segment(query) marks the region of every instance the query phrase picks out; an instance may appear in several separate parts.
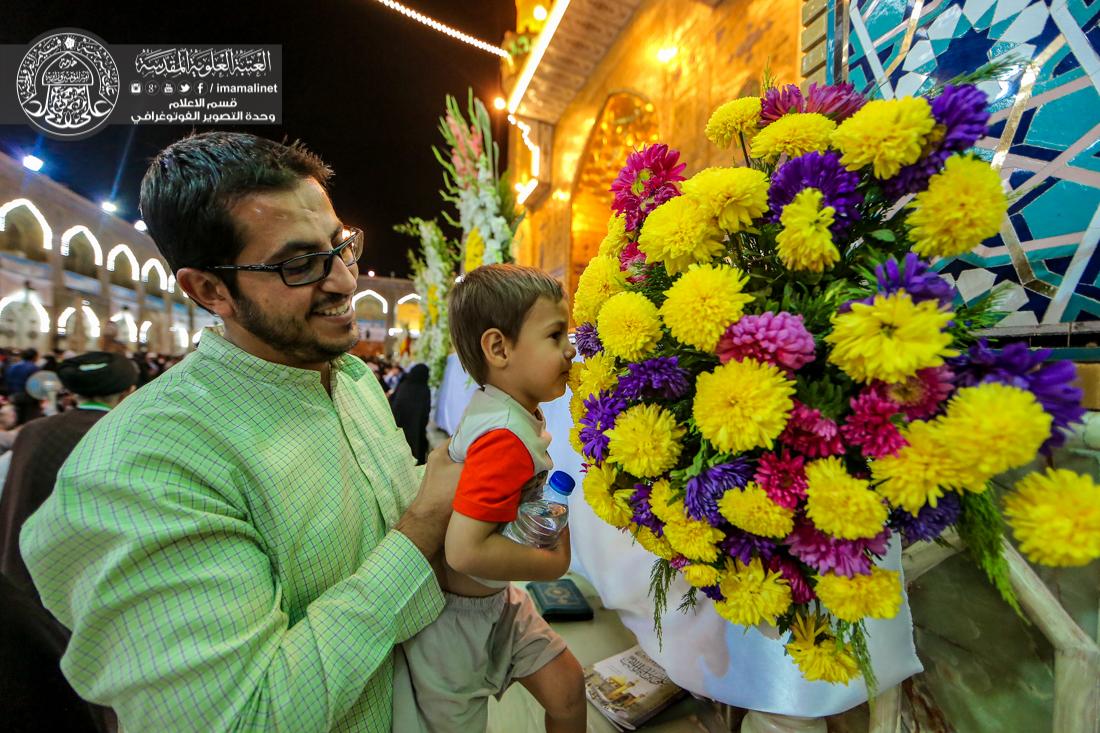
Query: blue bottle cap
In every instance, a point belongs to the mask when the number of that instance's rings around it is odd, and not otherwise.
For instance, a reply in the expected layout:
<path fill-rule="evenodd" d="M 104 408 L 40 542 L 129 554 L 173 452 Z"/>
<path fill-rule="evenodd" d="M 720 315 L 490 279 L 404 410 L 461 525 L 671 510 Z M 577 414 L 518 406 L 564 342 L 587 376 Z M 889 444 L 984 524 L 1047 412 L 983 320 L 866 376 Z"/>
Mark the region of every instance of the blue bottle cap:
<path fill-rule="evenodd" d="M 575 488 L 575 480 L 568 474 L 562 471 L 554 471 L 549 479 L 549 483 L 552 489 L 565 496 L 569 496 Z"/>

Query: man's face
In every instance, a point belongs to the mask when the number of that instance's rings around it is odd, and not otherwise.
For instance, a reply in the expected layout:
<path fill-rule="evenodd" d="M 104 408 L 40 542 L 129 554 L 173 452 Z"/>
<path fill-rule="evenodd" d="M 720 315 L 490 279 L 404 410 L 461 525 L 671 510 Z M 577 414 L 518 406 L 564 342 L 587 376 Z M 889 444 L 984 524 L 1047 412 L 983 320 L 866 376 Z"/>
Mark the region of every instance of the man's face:
<path fill-rule="evenodd" d="M 302 368 L 316 368 L 344 353 L 358 342 L 358 332 L 350 300 L 356 289 L 357 266 L 348 267 L 337 256 L 327 278 L 308 285 L 287 287 L 278 272 L 236 272 L 238 292 L 234 300 L 235 314 L 225 319 L 227 330 L 241 347 L 266 360 Z M 230 211 L 246 244 L 234 264 L 275 264 L 297 255 L 328 251 L 345 238 L 344 228 L 322 187 L 311 178 L 302 180 L 291 190 L 250 194 L 239 201 Z"/>

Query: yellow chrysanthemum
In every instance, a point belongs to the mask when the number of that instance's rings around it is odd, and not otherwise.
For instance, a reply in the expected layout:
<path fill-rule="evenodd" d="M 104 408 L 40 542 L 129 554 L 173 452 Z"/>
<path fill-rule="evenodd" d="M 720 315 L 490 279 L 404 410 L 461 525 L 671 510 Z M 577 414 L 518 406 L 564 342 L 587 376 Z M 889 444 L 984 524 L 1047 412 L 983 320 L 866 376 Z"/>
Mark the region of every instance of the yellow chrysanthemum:
<path fill-rule="evenodd" d="M 582 401 L 592 395 L 614 389 L 618 382 L 614 357 L 605 351 L 601 351 L 582 362 L 573 364 L 570 369 L 570 374 L 569 378 L 574 396 L 579 396 Z"/>
<path fill-rule="evenodd" d="M 953 316 L 953 312 L 939 309 L 938 300 L 928 300 L 915 304 L 907 292 L 899 291 L 891 295 L 876 295 L 872 304 L 853 303 L 849 312 L 832 316 L 833 331 L 825 336 L 825 341 L 834 345 L 828 359 L 857 381 L 868 382 L 875 379 L 891 383 L 903 382 L 921 369 L 943 365 L 943 358 L 957 355 L 956 351 L 950 348 L 951 336 L 943 331 Z"/>
<path fill-rule="evenodd" d="M 872 474 L 877 483 L 876 491 L 893 505 L 915 515 L 927 504 L 935 507 L 947 489 L 963 489 L 971 483 L 961 470 L 937 429 L 939 421 L 914 421 L 900 431 L 909 444 L 900 449 L 896 455 L 880 457 L 871 463 Z"/>
<path fill-rule="evenodd" d="M 666 538 L 662 537 L 657 537 L 648 527 L 638 527 L 634 533 L 634 537 L 643 548 L 655 555 L 666 560 L 671 560 L 676 554 Z"/>
<path fill-rule="evenodd" d="M 584 425 L 577 423 L 569 430 L 569 442 L 571 447 L 575 450 L 578 455 L 583 455 L 583 442 L 580 437 L 580 432 Z"/>
<path fill-rule="evenodd" d="M 652 484 L 649 500 L 651 513 L 664 523 L 685 517 L 683 500 L 674 498 L 672 487 L 667 479 L 659 479 Z"/>
<path fill-rule="evenodd" d="M 757 134 L 752 143 L 752 157 L 771 162 L 783 154 L 793 158 L 809 152 L 827 150 L 836 126 L 834 121 L 818 113 L 790 113 L 771 123 Z"/>
<path fill-rule="evenodd" d="M 794 522 L 794 512 L 773 502 L 767 492 L 754 482 L 750 482 L 744 489 L 732 488 L 726 491 L 718 502 L 718 512 L 733 525 L 751 534 L 776 538 L 785 537 L 792 531 Z"/>
<path fill-rule="evenodd" d="M 849 475 L 839 457 L 814 460 L 806 466 L 807 492 L 806 514 L 818 529 L 834 537 L 850 540 L 875 537 L 882 532 L 887 519 L 887 510 L 879 496 L 869 488 L 869 482 Z"/>
<path fill-rule="evenodd" d="M 662 204 L 650 213 L 642 226 L 638 242 L 639 250 L 645 254 L 648 262 L 661 262 L 670 274 L 676 274 L 687 269 L 691 264 L 710 261 L 723 253 L 722 235 L 709 212 L 692 197 L 677 196 Z"/>
<path fill-rule="evenodd" d="M 599 246 L 598 255 L 617 259 L 627 242 L 625 216 L 614 214 L 609 219 L 606 235 Z"/>
<path fill-rule="evenodd" d="M 618 474 L 614 467 L 605 463 L 600 466 L 590 466 L 583 481 L 583 488 L 585 499 L 597 517 L 611 525 L 618 527 L 625 527 L 631 522 L 632 512 L 624 508 L 624 502 L 616 501 L 614 494 L 614 485 Z"/>
<path fill-rule="evenodd" d="M 661 322 L 657 307 L 644 295 L 634 292 L 623 292 L 612 296 L 601 309 L 597 321 L 597 331 L 605 353 L 629 361 L 638 361 L 655 348 L 662 336 Z"/>
<path fill-rule="evenodd" d="M 783 209 L 780 219 L 783 229 L 776 237 L 778 257 L 788 269 L 816 272 L 821 272 L 839 261 L 840 253 L 833 241 L 829 227 L 833 225 L 835 210 L 832 206 L 822 206 L 823 194 L 819 189 L 807 188 L 799 192 Z"/>
<path fill-rule="evenodd" d="M 937 427 L 944 445 L 949 446 L 953 460 L 973 471 L 974 475 L 988 479 L 1007 470 L 1025 465 L 1033 460 L 1041 445 L 1050 435 L 1052 418 L 1029 391 L 998 383 L 986 383 L 958 390 L 948 404 L 945 415 L 938 421 Z"/>
<path fill-rule="evenodd" d="M 791 628 L 792 640 L 786 645 L 786 649 L 806 680 L 811 681 L 819 680 L 831 683 L 847 683 L 860 675 L 858 663 L 845 646 L 838 642 L 823 618 L 816 615 L 810 616 L 797 616 Z"/>
<path fill-rule="evenodd" d="M 590 261 L 578 280 L 577 291 L 574 298 L 573 318 L 578 323 L 594 323 L 601 307 L 612 296 L 626 290 L 626 274 L 621 272 L 618 259 L 609 257 L 597 256 Z"/>
<path fill-rule="evenodd" d="M 1005 497 L 1005 514 L 1023 553 L 1033 562 L 1050 566 L 1082 566 L 1100 557 L 1100 489 L 1090 477 L 1062 469 L 1049 469 L 1044 473 L 1030 474 L 1016 484 L 1016 492 Z"/>
<path fill-rule="evenodd" d="M 470 272 L 483 264 L 485 249 L 485 243 L 477 227 L 473 227 L 468 233 L 465 244 L 464 269 L 465 272 Z"/>
<path fill-rule="evenodd" d="M 832 145 L 842 153 L 841 161 L 849 171 L 872 165 L 875 178 L 884 179 L 895 177 L 903 166 L 916 162 L 921 156 L 928 138 L 935 124 L 929 103 L 921 97 L 905 97 L 892 100 L 876 100 L 869 102 L 839 126 L 832 136 Z"/>
<path fill-rule="evenodd" d="M 724 103 L 713 112 L 707 123 L 705 130 L 706 137 L 719 148 L 726 149 L 742 135 L 747 144 L 757 132 L 759 127 L 761 107 L 761 97 L 746 97 Z"/>
<path fill-rule="evenodd" d="M 988 163 L 976 158 L 957 156 L 947 159 L 945 170 L 931 177 L 927 189 L 917 195 L 909 205 L 913 210 L 907 218 L 914 251 L 925 257 L 949 257 L 966 253 L 986 239 L 997 234 L 1007 211 L 1007 200 L 1002 187 L 1000 176 Z"/>
<path fill-rule="evenodd" d="M 898 572 L 877 567 L 873 567 L 869 575 L 856 574 L 850 578 L 829 573 L 819 575 L 814 589 L 823 604 L 836 618 L 854 623 L 866 618 L 890 619 L 897 615 L 902 599 L 900 577 Z"/>
<path fill-rule="evenodd" d="M 694 199 L 715 219 L 723 230 L 729 233 L 740 232 L 751 226 L 753 219 L 761 217 L 768 208 L 767 194 L 769 186 L 767 178 L 763 172 L 743 167 L 712 167 L 701 171 L 682 183 L 683 194 Z"/>
<path fill-rule="evenodd" d="M 693 404 L 693 415 L 699 430 L 703 437 L 723 452 L 740 452 L 759 447 L 771 448 L 774 441 L 785 427 L 793 404 L 791 397 L 795 385 L 775 366 L 748 358 L 739 361 L 733 360 L 707 373 L 700 374 L 696 382 L 697 389 Z"/>
<path fill-rule="evenodd" d="M 627 409 L 616 418 L 615 427 L 605 432 L 608 437 L 608 460 L 618 464 L 629 473 L 642 478 L 659 476 L 676 465 L 682 450 L 681 440 L 685 432 L 672 413 L 656 405 L 638 404 Z"/>
<path fill-rule="evenodd" d="M 705 521 L 689 519 L 684 515 L 668 521 L 664 527 L 664 534 L 674 551 L 691 560 L 699 562 L 715 562 L 719 556 L 718 543 L 725 539 L 725 534 Z"/>
<path fill-rule="evenodd" d="M 681 570 L 686 582 L 696 588 L 703 588 L 716 585 L 720 575 L 718 569 L 710 565 L 698 564 L 689 564 Z"/>
<path fill-rule="evenodd" d="M 788 583 L 779 572 L 766 571 L 759 558 L 754 558 L 747 566 L 736 559 L 731 561 L 719 580 L 719 587 L 726 600 L 715 602 L 715 609 L 718 614 L 732 623 L 749 626 L 764 622 L 774 624 L 777 616 L 786 612 L 791 605 L 792 597 Z"/>
<path fill-rule="evenodd" d="M 729 325 L 738 321 L 742 316 L 745 304 L 752 301 L 752 296 L 742 293 L 743 288 L 748 279 L 736 268 L 725 265 L 692 265 L 666 292 L 666 299 L 660 310 L 660 315 L 674 338 L 681 342 L 711 354 L 716 350 L 718 341 Z"/>
<path fill-rule="evenodd" d="M 579 423 L 586 411 L 583 402 L 584 398 L 575 392 L 571 396 L 569 403 L 569 410 L 571 418 L 574 424 Z M 571 377 L 572 375 L 572 368 L 571 370 Z"/>

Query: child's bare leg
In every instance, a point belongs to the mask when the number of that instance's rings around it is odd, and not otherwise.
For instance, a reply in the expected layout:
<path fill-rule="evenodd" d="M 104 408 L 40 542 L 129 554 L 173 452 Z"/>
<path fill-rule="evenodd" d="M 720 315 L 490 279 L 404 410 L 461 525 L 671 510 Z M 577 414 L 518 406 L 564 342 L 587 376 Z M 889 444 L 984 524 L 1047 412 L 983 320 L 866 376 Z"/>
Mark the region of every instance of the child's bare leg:
<path fill-rule="evenodd" d="M 584 733 L 586 729 L 586 701 L 582 667 L 572 653 L 567 649 L 552 661 L 533 674 L 518 680 L 536 699 L 545 710 L 545 724 L 547 733 Z"/>

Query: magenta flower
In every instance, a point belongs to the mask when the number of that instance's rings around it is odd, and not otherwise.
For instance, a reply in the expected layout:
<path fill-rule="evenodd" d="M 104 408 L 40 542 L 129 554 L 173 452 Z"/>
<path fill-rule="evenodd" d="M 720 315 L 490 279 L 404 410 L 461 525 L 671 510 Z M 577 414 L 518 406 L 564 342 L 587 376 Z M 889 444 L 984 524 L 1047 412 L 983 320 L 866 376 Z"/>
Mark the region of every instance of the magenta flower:
<path fill-rule="evenodd" d="M 795 400 L 793 409 L 783 433 L 779 436 L 779 441 L 793 450 L 811 458 L 821 458 L 845 453 L 837 424 L 832 420 L 822 415 L 820 411 Z"/>
<path fill-rule="evenodd" d="M 836 85 L 821 85 L 811 83 L 805 96 L 796 85 L 790 84 L 768 89 L 763 97 L 760 117 L 762 126 L 766 126 L 787 114 L 805 112 L 818 113 L 839 122 L 851 116 L 866 103 L 866 99 L 855 90 L 853 84 L 847 83 Z"/>
<path fill-rule="evenodd" d="M 891 401 L 899 406 L 903 414 L 910 420 L 928 419 L 939 411 L 940 406 L 955 389 L 954 374 L 948 366 L 920 369 L 916 374 L 905 381 L 895 384 L 876 382 L 872 384 L 872 389 L 883 398 Z"/>
<path fill-rule="evenodd" d="M 759 458 L 754 480 L 768 495 L 774 503 L 789 509 L 795 509 L 806 495 L 807 483 L 804 468 L 804 457 L 791 454 L 785 450 L 781 455 L 771 452 L 763 453 Z"/>
<path fill-rule="evenodd" d="M 769 570 L 773 572 L 777 571 L 787 580 L 792 593 L 793 603 L 800 604 L 808 603 L 817 597 L 798 564 L 786 558 L 777 555 L 770 560 Z"/>
<path fill-rule="evenodd" d="M 790 535 L 784 540 L 791 554 L 820 573 L 830 572 L 847 577 L 851 577 L 857 574 L 869 574 L 872 566 L 872 559 L 869 553 L 880 556 L 886 553 L 889 530 L 885 530 L 874 538 L 853 540 L 843 540 L 832 537 L 820 531 L 806 519 L 798 522 Z"/>
<path fill-rule="evenodd" d="M 728 327 L 718 343 L 717 351 L 720 361 L 724 364 L 734 359 L 739 360 L 749 357 L 764 362 L 770 363 L 792 372 L 813 361 L 814 357 L 814 340 L 803 324 L 802 316 L 783 312 L 774 314 L 770 311 L 760 315 L 747 315 Z"/>
<path fill-rule="evenodd" d="M 860 446 L 864 455 L 870 457 L 877 457 L 893 455 L 908 443 L 902 435 L 893 420 L 900 412 L 900 407 L 874 390 L 867 389 L 849 402 L 853 411 L 841 428 L 841 434 L 848 443 Z"/>
<path fill-rule="evenodd" d="M 650 212 L 669 199 L 680 195 L 680 190 L 676 182 L 686 180 L 682 173 L 687 163 L 679 163 L 679 151 L 671 150 L 666 144 L 656 144 L 631 153 L 610 189 L 614 196 L 612 209 L 626 218 L 626 231 L 631 232 L 638 230 Z"/>

